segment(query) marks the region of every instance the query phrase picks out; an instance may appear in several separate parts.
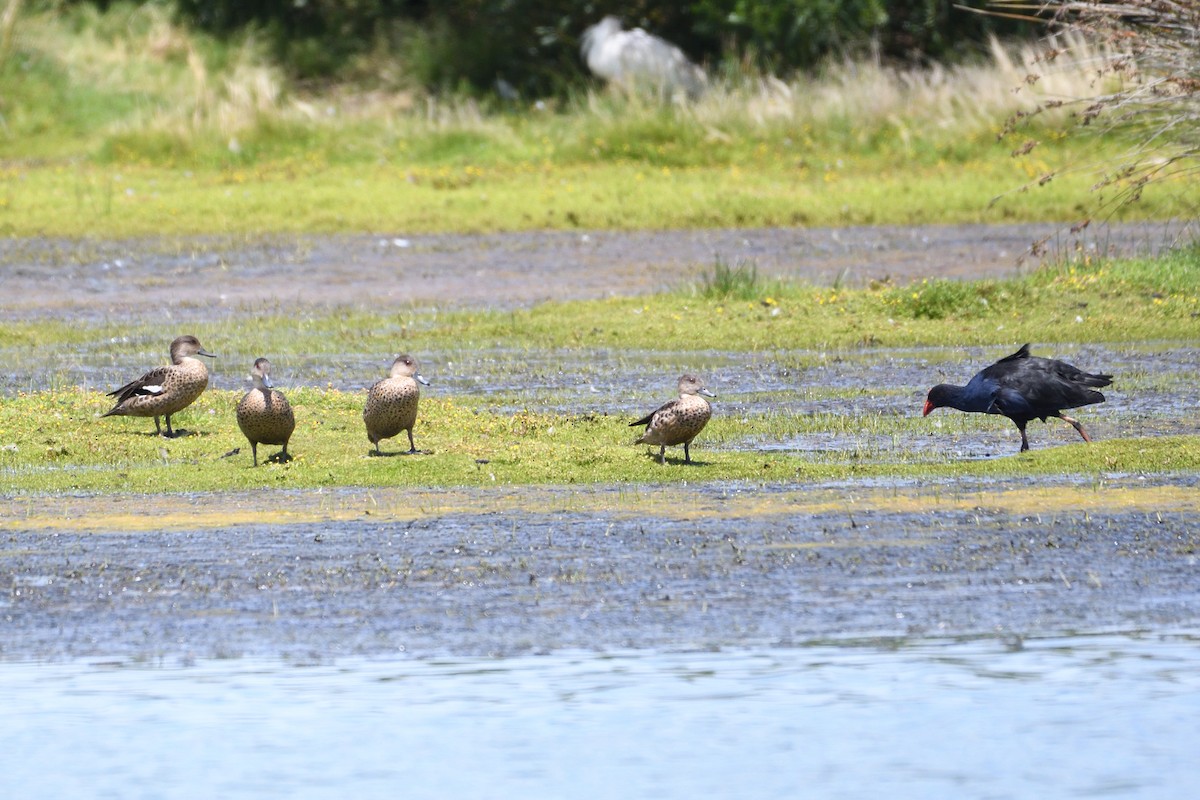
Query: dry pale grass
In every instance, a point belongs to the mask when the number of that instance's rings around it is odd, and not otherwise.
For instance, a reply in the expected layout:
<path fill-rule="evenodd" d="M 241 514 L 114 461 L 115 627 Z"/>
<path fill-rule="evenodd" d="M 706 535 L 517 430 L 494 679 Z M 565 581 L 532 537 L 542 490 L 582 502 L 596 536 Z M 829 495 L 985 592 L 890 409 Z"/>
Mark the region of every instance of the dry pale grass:
<path fill-rule="evenodd" d="M 1052 60 L 1045 59 L 1043 46 L 1010 47 L 992 39 L 987 58 L 971 63 L 915 69 L 891 67 L 872 60 L 830 63 L 814 77 L 803 77 L 787 82 L 771 76 L 750 76 L 719 82 L 692 110 L 704 124 L 720 125 L 739 118 L 761 128 L 781 123 L 819 125 L 848 121 L 870 128 L 885 126 L 925 135 L 932 130 L 957 132 L 998 129 L 1001 121 L 1018 112 L 1031 112 L 1047 103 L 1090 98 L 1112 89 L 1111 80 L 1098 80 L 1095 66 L 1112 56 L 1076 36 L 1065 42 L 1070 55 Z"/>
<path fill-rule="evenodd" d="M 221 69 L 210 67 L 214 47 L 171 20 L 168 10 L 158 5 L 147 5 L 101 14 L 86 6 L 74 10 L 80 17 L 69 28 L 53 10 L 28 16 L 20 23 L 18 40 L 21 47 L 57 62 L 73 85 L 136 94 L 141 100 L 136 109 L 114 125 L 114 131 L 151 129 L 180 133 L 211 131 L 231 135 L 260 123 L 264 117 L 281 118 L 302 116 L 297 105 L 287 99 L 283 74 L 268 63 L 253 39 L 247 39 L 223 56 Z"/>
<path fill-rule="evenodd" d="M 175 24 L 162 6 L 145 5 L 103 15 L 79 9 L 93 17 L 68 29 L 54 13 L 31 14 L 21 23 L 21 43 L 59 60 L 75 83 L 121 88 L 148 98 L 110 131 L 155 130 L 182 136 L 214 134 L 229 138 L 267 123 L 335 126 L 348 123 L 381 122 L 390 128 L 471 131 L 494 134 L 508 126 L 494 123 L 491 107 L 471 98 L 418 95 L 410 90 L 357 92 L 344 86 L 304 95 L 294 91 L 250 37 L 216 60 L 211 54 L 217 45 Z M 1076 100 L 1114 89 L 1098 80 L 1094 64 L 1112 57 L 1077 38 L 1061 49 L 1068 55 L 1047 61 L 1038 47 L 1011 48 L 992 41 L 988 56 L 970 64 L 904 70 L 868 60 L 830 64 L 816 75 L 785 80 L 744 71 L 713 81 L 703 98 L 680 112 L 720 135 L 720 131 L 853 122 L 857 127 L 894 129 L 903 137 L 994 130 L 1012 113 L 1031 110 L 1049 100 Z M 662 112 L 657 104 L 603 97 L 589 91 L 582 101 L 566 104 L 568 112 L 599 116 Z"/>
<path fill-rule="evenodd" d="M 1032 4 L 1019 0 L 993 0 L 993 12 L 1043 23 L 1053 34 L 1042 45 L 1034 67 L 1071 62 L 1086 68 L 1092 93 L 1071 92 L 1049 95 L 1031 109 L 1019 109 L 1009 116 L 1003 132 L 1027 131 L 1030 121 L 1047 114 L 1070 114 L 1064 133 L 1078 133 L 1086 129 L 1097 135 L 1120 130 L 1124 153 L 1101 152 L 1094 163 L 1072 165 L 1071 170 L 1101 175 L 1091 189 L 1101 198 L 1097 210 L 1109 215 L 1141 199 L 1147 187 L 1156 184 L 1182 196 L 1200 171 L 1200 70 L 1196 56 L 1200 42 L 1200 3 L 1195 0 L 1118 0 L 1114 2 L 1063 0 Z M 1070 170 L 1047 171 L 1035 181 L 1040 186 Z M 1188 202 L 1187 218 L 1195 219 L 1195 205 Z M 1032 138 L 1020 152 L 1026 152 L 1037 144 Z"/>

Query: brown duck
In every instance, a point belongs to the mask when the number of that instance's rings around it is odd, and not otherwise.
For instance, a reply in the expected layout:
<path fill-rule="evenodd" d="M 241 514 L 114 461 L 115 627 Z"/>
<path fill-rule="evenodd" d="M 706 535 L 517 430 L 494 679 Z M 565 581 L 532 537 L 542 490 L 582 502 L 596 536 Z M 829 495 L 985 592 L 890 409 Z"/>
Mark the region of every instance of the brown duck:
<path fill-rule="evenodd" d="M 171 365 L 156 368 L 108 394 L 116 398 L 116 405 L 102 417 L 123 416 L 154 417 L 157 435 L 163 435 L 158 417 L 165 417 L 167 438 L 176 436 L 171 424 L 171 416 L 185 408 L 197 399 L 207 387 L 209 373 L 204 363 L 194 356 L 216 357 L 205 351 L 196 336 L 184 335 L 175 339 L 170 346 Z"/>
<path fill-rule="evenodd" d="M 288 443 L 295 427 L 294 414 L 285 396 L 279 391 L 274 389 L 270 377 L 271 364 L 267 358 L 258 358 L 254 363 L 250 376 L 254 386 L 237 405 L 236 415 L 239 426 L 251 445 L 254 465 L 258 466 L 257 447 L 259 443 L 270 445 L 282 445 L 282 451 L 269 459 L 284 462 L 292 460 L 287 451 Z"/>
<path fill-rule="evenodd" d="M 685 374 L 678 380 L 679 397 L 666 403 L 650 414 L 630 424 L 631 427 L 645 425 L 648 429 L 634 442 L 660 446 L 659 463 L 665 463 L 665 447 L 683 445 L 685 455 L 684 463 L 691 463 L 689 448 L 690 443 L 703 429 L 711 417 L 711 404 L 700 395 L 715 397 L 695 375 Z"/>
<path fill-rule="evenodd" d="M 368 439 L 375 446 L 374 455 L 382 455 L 379 445 L 381 440 L 391 438 L 403 431 L 407 431 L 410 447 L 408 453 L 416 453 L 412 430 L 416 420 L 420 390 L 418 384 L 430 385 L 428 381 L 420 375 L 416 359 L 408 354 L 397 356 L 391 367 L 389 377 L 376 382 L 370 389 L 363 413 Z"/>

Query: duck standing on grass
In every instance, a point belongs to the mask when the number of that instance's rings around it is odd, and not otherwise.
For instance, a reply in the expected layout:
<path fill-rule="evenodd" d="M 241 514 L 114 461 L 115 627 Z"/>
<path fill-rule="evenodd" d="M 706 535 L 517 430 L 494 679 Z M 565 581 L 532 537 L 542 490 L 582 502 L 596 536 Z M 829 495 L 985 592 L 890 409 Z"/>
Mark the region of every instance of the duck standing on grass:
<path fill-rule="evenodd" d="M 679 397 L 666 403 L 650 414 L 630 424 L 630 428 L 646 424 L 647 430 L 633 443 L 642 444 L 660 445 L 659 462 L 665 464 L 665 447 L 683 445 L 685 455 L 684 463 L 691 463 L 689 447 L 691 442 L 703 429 L 711 417 L 711 404 L 700 395 L 715 397 L 695 375 L 685 374 L 678 381 Z"/>
<path fill-rule="evenodd" d="M 257 444 L 282 445 L 283 451 L 267 460 L 283 462 L 292 460 L 286 449 L 295 427 L 294 414 L 285 396 L 274 388 L 270 378 L 271 365 L 267 358 L 258 358 L 254 363 L 250 376 L 254 386 L 237 405 L 236 415 L 239 426 L 251 445 L 254 464 L 257 468 Z"/>
<path fill-rule="evenodd" d="M 410 454 L 419 452 L 415 447 L 412 430 L 416 420 L 420 392 L 418 384 L 431 385 L 419 372 L 415 357 L 405 354 L 397 357 L 392 364 L 389 377 L 376 382 L 370 389 L 363 413 L 368 439 L 375 447 L 372 455 L 383 455 L 378 445 L 381 440 L 391 438 L 406 430 L 411 448 L 406 452 Z"/>
<path fill-rule="evenodd" d="M 163 435 L 159 421 L 160 416 L 165 417 L 167 439 L 179 435 L 172 429 L 171 416 L 185 408 L 197 399 L 207 387 L 208 373 L 206 365 L 194 356 L 216 357 L 205 351 L 196 336 L 184 335 L 175 339 L 170 346 L 171 365 L 152 369 L 137 379 L 107 394 L 116 398 L 116 405 L 102 417 L 121 416 L 154 417 L 157 435 Z"/>
<path fill-rule="evenodd" d="M 939 384 L 929 391 L 923 412 L 924 417 L 938 407 L 947 406 L 961 411 L 1004 415 L 1012 420 L 1021 434 L 1021 453 L 1029 449 L 1026 431 L 1027 423 L 1036 418 L 1045 422 L 1048 417 L 1058 417 L 1072 425 L 1086 442 L 1091 440 L 1078 421 L 1061 413 L 1062 410 L 1106 401 L 1104 395 L 1094 388 L 1111 385 L 1113 375 L 1087 373 L 1064 361 L 1031 356 L 1026 343 L 1015 353 L 1000 360 L 976 374 L 965 386 Z"/>

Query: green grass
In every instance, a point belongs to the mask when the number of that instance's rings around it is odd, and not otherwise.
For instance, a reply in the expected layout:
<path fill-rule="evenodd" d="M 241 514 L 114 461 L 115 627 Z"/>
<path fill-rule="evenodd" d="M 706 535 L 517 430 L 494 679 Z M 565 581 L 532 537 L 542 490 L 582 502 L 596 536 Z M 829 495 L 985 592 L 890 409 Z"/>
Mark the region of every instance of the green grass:
<path fill-rule="evenodd" d="M 237 428 L 233 412 L 239 393 L 210 391 L 173 421 L 193 434 L 170 441 L 153 436 L 150 419 L 99 418 L 109 400 L 97 392 L 67 390 L 0 399 L 0 470 L 9 493 L 147 493 L 345 486 L 473 486 L 547 484 L 633 484 L 715 480 L 814 481 L 886 476 L 930 478 L 964 476 L 1173 471 L 1200 468 L 1200 436 L 1179 436 L 1043 448 L 1021 456 L 963 463 L 940 456 L 856 447 L 814 455 L 767 454 L 737 447 L 747 434 L 760 432 L 763 426 L 718 415 L 693 446 L 694 465 L 682 465 L 670 449 L 667 465 L 659 465 L 646 446 L 634 446 L 627 419 L 601 415 L 568 416 L 526 411 L 501 416 L 481 409 L 468 398 L 424 398 L 416 432 L 417 445 L 429 454 L 372 458 L 361 422 L 362 395 L 302 388 L 288 392 L 298 420 L 291 446 L 292 462 L 251 467 L 249 449 Z M 919 418 L 879 417 L 852 423 L 857 434 L 911 436 Z M 801 416 L 778 416 L 765 425 L 775 436 L 800 435 L 844 424 Z M 993 424 L 960 416 L 958 425 Z M 400 450 L 399 445 L 385 441 L 384 452 Z M 276 449 L 263 447 L 260 458 Z"/>
<path fill-rule="evenodd" d="M 703 273 L 699 289 L 701 296 L 708 300 L 728 301 L 732 300 L 751 301 L 769 296 L 771 291 L 760 278 L 756 264 L 752 261 L 743 260 L 732 265 L 718 257 L 711 269 Z"/>
<path fill-rule="evenodd" d="M 974 283 L 932 281 L 894 288 L 852 290 L 799 286 L 774 287 L 771 294 L 752 300 L 726 301 L 686 295 L 549 304 L 508 313 L 464 312 L 444 313 L 416 340 L 482 347 L 579 347 L 640 348 L 652 341 L 656 349 L 675 351 L 766 351 L 804 348 L 902 347 L 918 345 L 969 345 L 1031 341 L 1047 342 L 1132 341 L 1200 338 L 1200 282 L 1181 294 L 1114 289 L 1119 280 L 1103 275 L 1087 291 L 1078 287 L 1078 273 L 1052 278 Z"/>
<path fill-rule="evenodd" d="M 1200 251 L 1190 250 L 1161 259 L 1054 267 L 1012 280 L 966 282 L 935 280 L 910 285 L 849 289 L 784 283 L 767 286 L 749 276 L 705 277 L 697 288 L 651 298 L 622 298 L 546 304 L 508 312 L 466 311 L 438 313 L 435 318 L 414 315 L 406 330 L 413 347 L 534 348 L 606 347 L 619 350 L 644 348 L 648 342 L 665 351 L 767 351 L 805 348 L 901 347 L 919 345 L 958 345 L 1021 342 L 1133 341 L 1200 338 Z M 351 321 L 350 330 L 380 331 L 393 336 L 395 322 L 369 316 Z M 342 326 L 313 319 L 312 324 L 321 336 L 337 336 Z"/>
<path fill-rule="evenodd" d="M 931 72 L 898 73 L 868 63 L 836 68 L 769 91 L 759 75 L 717 84 L 701 103 L 684 110 L 587 93 L 538 108 L 498 111 L 484 101 L 460 97 L 365 95 L 351 85 L 308 96 L 287 85 L 250 41 L 223 43 L 179 27 L 158 6 L 117 4 L 104 15 L 81 5 L 23 17 L 15 51 L 0 66 L 3 124 L 0 128 L 0 235 L 19 236 L 119 237 L 203 234 L 490 231 L 554 228 L 631 229 L 1077 220 L 1102 213 L 1106 198 L 1091 191 L 1104 165 L 1118 162 L 1130 144 L 1124 134 L 1067 136 L 1068 118 L 1043 114 L 1030 129 L 996 139 L 1006 117 L 1048 92 L 1057 97 L 1096 91 L 1086 64 L 1048 74 L 1033 87 L 1022 83 L 1027 70 L 1003 59 Z M 1128 220 L 1194 216 L 1200 191 L 1195 182 L 1164 182 L 1117 216 Z M 1017 190 L 1053 172 L 1055 179 L 1029 193 Z M 1035 139 L 1039 145 L 1018 159 L 1010 153 Z"/>
<path fill-rule="evenodd" d="M 403 162 L 345 166 L 322 163 L 319 152 L 307 156 L 258 162 L 242 167 L 180 167 L 133 163 L 102 165 L 85 162 L 9 162 L 0 169 L 0 233 L 9 236 L 127 237 L 202 234 L 218 231 L 227 234 L 377 232 L 481 232 L 544 229 L 622 229 L 917 224 L 1073 220 L 1089 215 L 1089 189 L 1095 174 L 1071 175 L 1029 194 L 1009 196 L 993 206 L 990 200 L 1027 180 L 1019 166 L 984 155 L 969 164 L 898 167 L 876 156 L 847 157 L 836 171 L 782 170 L 769 166 L 671 168 L 627 163 L 433 166 Z M 1200 193 L 1195 186 L 1148 192 L 1145 200 L 1120 214 L 1122 219 L 1162 219 L 1189 215 Z"/>

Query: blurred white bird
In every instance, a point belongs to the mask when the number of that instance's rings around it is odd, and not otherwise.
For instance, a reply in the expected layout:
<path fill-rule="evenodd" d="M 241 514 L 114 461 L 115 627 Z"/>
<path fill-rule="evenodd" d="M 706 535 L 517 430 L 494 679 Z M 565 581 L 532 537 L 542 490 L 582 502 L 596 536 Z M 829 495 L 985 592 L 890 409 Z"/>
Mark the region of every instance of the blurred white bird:
<path fill-rule="evenodd" d="M 610 15 L 585 30 L 582 37 L 581 53 L 592 73 L 630 93 L 649 91 L 657 93 L 664 98 L 674 98 L 680 90 L 694 100 L 703 92 L 707 81 L 703 70 L 688 59 L 678 47 L 640 28 L 624 31 L 618 18 Z"/>

